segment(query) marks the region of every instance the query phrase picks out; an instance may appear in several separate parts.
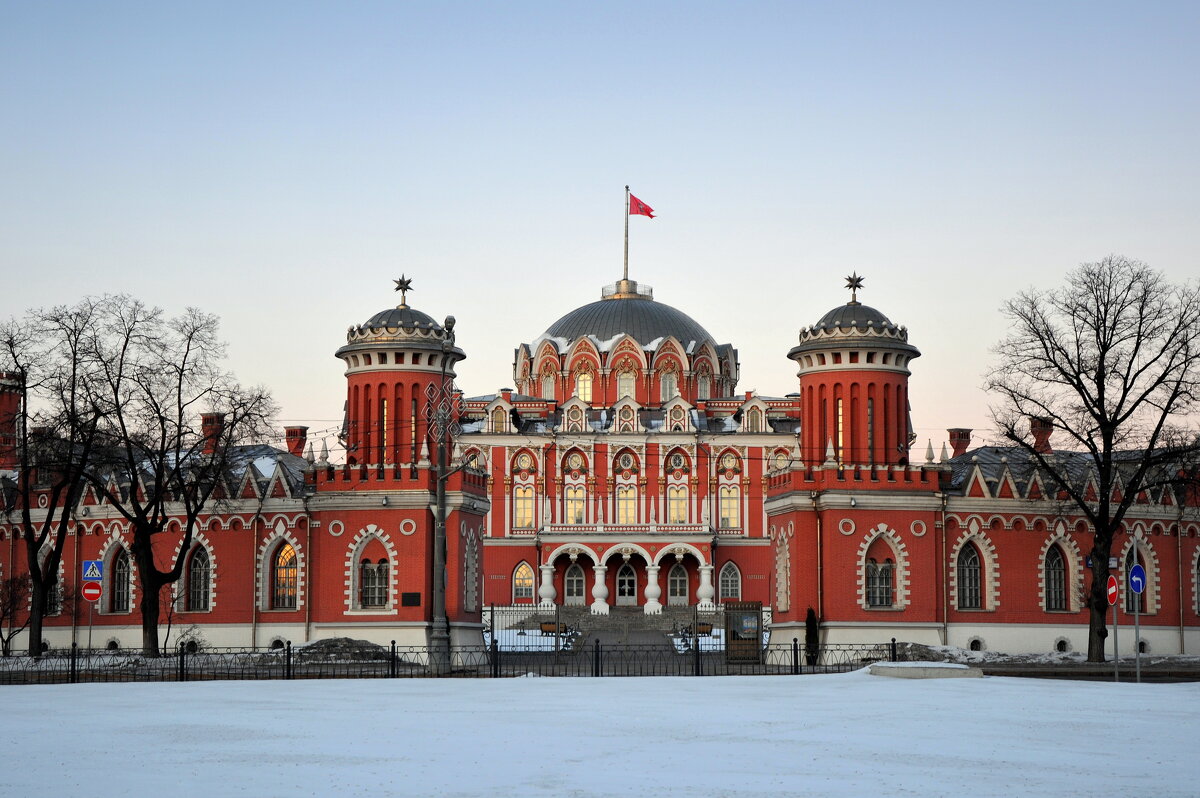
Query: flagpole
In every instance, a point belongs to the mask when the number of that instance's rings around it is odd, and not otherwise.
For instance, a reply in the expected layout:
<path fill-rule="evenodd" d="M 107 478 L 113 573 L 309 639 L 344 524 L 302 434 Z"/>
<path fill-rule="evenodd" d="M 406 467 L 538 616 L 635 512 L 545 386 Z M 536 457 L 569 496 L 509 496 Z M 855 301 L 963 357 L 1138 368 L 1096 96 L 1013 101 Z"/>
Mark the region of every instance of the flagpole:
<path fill-rule="evenodd" d="M 624 241 L 624 258 L 623 281 L 628 282 L 628 259 L 629 237 L 629 209 L 630 203 L 629 199 L 630 195 L 629 185 L 625 186 L 624 219 L 624 226 L 625 230 Z"/>

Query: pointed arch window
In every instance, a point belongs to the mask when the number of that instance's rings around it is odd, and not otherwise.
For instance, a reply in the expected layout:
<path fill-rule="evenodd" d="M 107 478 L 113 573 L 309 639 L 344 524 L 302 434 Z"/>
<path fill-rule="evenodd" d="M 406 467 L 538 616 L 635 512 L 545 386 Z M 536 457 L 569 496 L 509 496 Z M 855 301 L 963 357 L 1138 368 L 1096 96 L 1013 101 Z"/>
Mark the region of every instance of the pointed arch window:
<path fill-rule="evenodd" d="M 688 573 L 682 563 L 676 562 L 671 568 L 668 574 L 667 584 L 668 590 L 668 606 L 688 606 Z"/>
<path fill-rule="evenodd" d="M 554 398 L 555 382 L 554 374 L 550 372 L 545 372 L 541 378 L 541 394 L 543 398 Z"/>
<path fill-rule="evenodd" d="M 664 403 L 679 395 L 677 374 L 673 371 L 668 371 L 660 374 L 660 400 Z"/>
<path fill-rule="evenodd" d="M 186 575 L 186 610 L 190 612 L 201 612 L 210 610 L 211 582 L 211 561 L 207 550 L 202 546 L 197 546 L 189 558 Z"/>
<path fill-rule="evenodd" d="M 276 552 L 272 564 L 272 598 L 271 609 L 296 609 L 298 596 L 298 564 L 295 550 L 290 543 L 283 543 Z"/>
<path fill-rule="evenodd" d="M 527 562 L 521 562 L 513 572 L 513 604 L 532 603 L 534 594 L 534 573 L 532 568 Z"/>
<path fill-rule="evenodd" d="M 728 600 L 741 601 L 741 577 L 739 568 L 732 562 L 727 562 L 721 569 L 718 582 L 720 600 Z"/>
<path fill-rule="evenodd" d="M 565 603 L 570 606 L 582 606 L 585 602 L 585 578 L 583 568 L 577 563 L 573 563 L 567 570 L 564 577 L 564 585 Z"/>
<path fill-rule="evenodd" d="M 667 488 L 667 512 L 666 522 L 670 524 L 682 524 L 687 523 L 688 513 L 688 488 L 684 486 L 672 486 Z"/>
<path fill-rule="evenodd" d="M 491 418 L 491 432 L 496 433 L 502 433 L 506 431 L 507 417 L 505 410 L 501 407 L 497 407 L 492 411 Z"/>
<path fill-rule="evenodd" d="M 617 591 L 616 602 L 618 606 L 635 606 L 637 602 L 637 583 L 636 574 L 631 564 L 625 562 L 618 570 L 616 579 Z"/>
<path fill-rule="evenodd" d="M 389 575 L 389 564 L 387 559 L 380 559 L 374 563 L 368 558 L 364 558 L 359 565 L 360 579 L 360 607 L 365 608 L 377 608 L 386 607 L 388 603 Z"/>
<path fill-rule="evenodd" d="M 584 486 L 567 486 L 564 492 L 564 522 L 570 524 L 580 524 L 585 523 L 585 516 L 587 501 L 587 492 Z"/>
<path fill-rule="evenodd" d="M 1140 552 L 1136 538 L 1128 551 L 1125 560 L 1124 578 L 1125 598 L 1125 611 L 1130 614 L 1136 613 L 1145 614 L 1146 608 L 1145 591 L 1139 594 L 1130 589 L 1128 579 L 1129 574 L 1135 564 L 1141 564 L 1145 570 L 1145 561 Z"/>
<path fill-rule="evenodd" d="M 617 399 L 635 396 L 636 377 L 633 371 L 623 370 L 617 374 Z"/>
<path fill-rule="evenodd" d="M 889 557 L 882 562 L 878 562 L 873 558 L 869 558 L 866 564 L 866 575 L 867 603 L 870 608 L 885 608 L 892 607 L 894 603 L 894 563 Z"/>
<path fill-rule="evenodd" d="M 513 527 L 517 529 L 532 529 L 534 525 L 534 489 L 530 486 L 518 486 L 513 489 Z"/>
<path fill-rule="evenodd" d="M 957 578 L 958 606 L 959 610 L 968 609 L 982 609 L 981 580 L 981 564 L 978 550 L 973 543 L 967 543 L 959 553 L 957 565 Z"/>
<path fill-rule="evenodd" d="M 700 375 L 697 382 L 697 399 L 709 399 L 711 392 L 711 376 L 706 372 Z"/>
<path fill-rule="evenodd" d="M 576 379 L 576 396 L 585 403 L 592 403 L 592 398 L 593 378 L 590 373 L 585 372 L 578 375 Z"/>
<path fill-rule="evenodd" d="M 1046 610 L 1051 611 L 1064 611 L 1068 609 L 1067 603 L 1066 580 L 1066 562 L 1061 548 L 1057 544 L 1051 546 L 1047 552 L 1045 562 L 1045 588 Z"/>
<path fill-rule="evenodd" d="M 110 584 L 111 591 L 109 606 L 110 613 L 126 613 L 130 611 L 131 605 L 131 565 L 129 553 L 125 548 L 119 548 L 112 561 L 112 576 Z"/>

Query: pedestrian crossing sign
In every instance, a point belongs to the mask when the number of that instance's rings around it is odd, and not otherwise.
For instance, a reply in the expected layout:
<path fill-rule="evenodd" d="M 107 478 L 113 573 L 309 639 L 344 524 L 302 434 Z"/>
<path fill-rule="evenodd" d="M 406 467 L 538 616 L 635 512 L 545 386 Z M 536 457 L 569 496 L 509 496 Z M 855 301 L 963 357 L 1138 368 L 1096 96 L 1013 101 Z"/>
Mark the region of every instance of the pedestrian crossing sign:
<path fill-rule="evenodd" d="M 82 562 L 82 581 L 102 581 L 103 562 L 100 560 L 86 560 Z"/>

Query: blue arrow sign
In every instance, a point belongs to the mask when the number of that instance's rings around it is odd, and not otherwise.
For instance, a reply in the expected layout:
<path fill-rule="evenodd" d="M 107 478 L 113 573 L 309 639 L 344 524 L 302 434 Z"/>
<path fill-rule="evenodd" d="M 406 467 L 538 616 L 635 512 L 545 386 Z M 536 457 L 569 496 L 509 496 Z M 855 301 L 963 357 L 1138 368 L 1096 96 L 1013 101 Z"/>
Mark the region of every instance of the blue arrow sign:
<path fill-rule="evenodd" d="M 103 561 L 99 560 L 86 560 L 82 562 L 82 581 L 93 581 L 98 582 L 102 580 L 103 566 Z"/>
<path fill-rule="evenodd" d="M 1129 586 L 1132 591 L 1137 594 L 1141 594 L 1145 591 L 1146 585 L 1146 576 L 1144 568 L 1140 563 L 1136 563 L 1130 570 L 1128 576 Z"/>

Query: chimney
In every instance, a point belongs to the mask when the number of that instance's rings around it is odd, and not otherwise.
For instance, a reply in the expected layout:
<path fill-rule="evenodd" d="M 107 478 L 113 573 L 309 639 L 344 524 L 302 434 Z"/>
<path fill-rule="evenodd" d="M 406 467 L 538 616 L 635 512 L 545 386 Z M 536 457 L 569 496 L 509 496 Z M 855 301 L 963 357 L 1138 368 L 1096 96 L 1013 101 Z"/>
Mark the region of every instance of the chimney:
<path fill-rule="evenodd" d="M 203 454 L 210 455 L 215 453 L 218 441 L 224 430 L 225 415 L 220 413 L 203 413 L 201 417 L 201 431 L 204 439 Z"/>
<path fill-rule="evenodd" d="M 958 457 L 967 451 L 971 445 L 971 439 L 972 429 L 964 428 L 952 428 L 947 430 L 950 443 L 953 448 L 953 452 L 952 457 Z"/>
<path fill-rule="evenodd" d="M 307 426 L 287 426 L 284 428 L 285 434 L 285 439 L 287 448 L 290 453 L 297 456 L 303 456 L 304 451 L 307 440 Z"/>
<path fill-rule="evenodd" d="M 1051 453 L 1053 451 L 1049 442 L 1053 429 L 1050 419 L 1043 417 L 1030 416 L 1030 426 L 1031 432 L 1034 438 L 1034 448 L 1036 452 L 1043 454 Z"/>
<path fill-rule="evenodd" d="M 0 372 L 0 470 L 16 470 L 18 463 L 18 445 L 19 437 L 17 428 L 21 403 L 21 381 L 19 373 L 9 372 Z"/>

